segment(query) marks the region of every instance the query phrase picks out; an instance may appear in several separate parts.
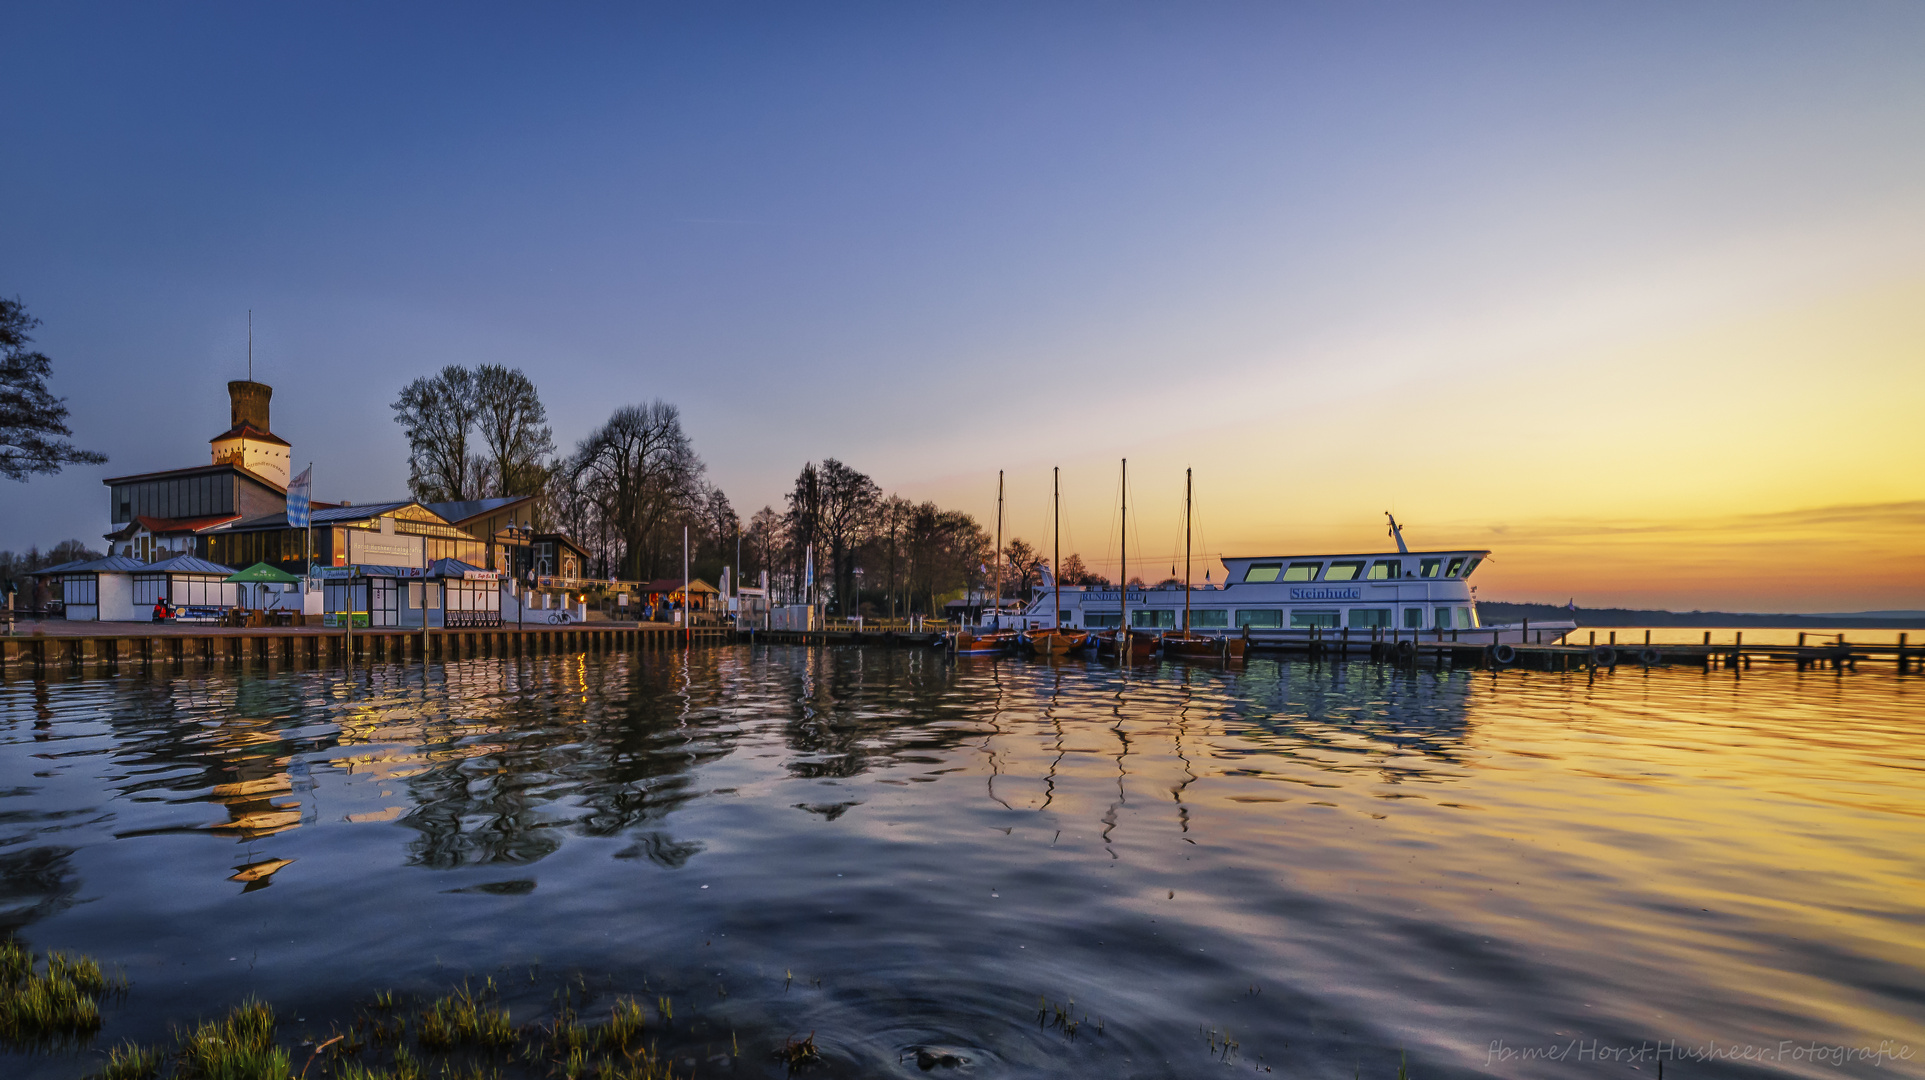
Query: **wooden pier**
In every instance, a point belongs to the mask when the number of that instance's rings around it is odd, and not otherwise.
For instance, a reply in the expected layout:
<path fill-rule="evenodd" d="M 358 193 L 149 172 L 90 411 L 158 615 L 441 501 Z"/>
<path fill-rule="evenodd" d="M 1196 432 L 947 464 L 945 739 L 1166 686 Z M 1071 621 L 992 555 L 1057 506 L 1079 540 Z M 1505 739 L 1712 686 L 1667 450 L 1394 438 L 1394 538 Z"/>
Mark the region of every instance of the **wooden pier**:
<path fill-rule="evenodd" d="M 0 679 L 35 678 L 62 672 L 139 670 L 156 667 L 269 666 L 292 667 L 343 666 L 362 663 L 406 663 L 463 659 L 671 649 L 730 642 L 733 632 L 725 627 L 680 628 L 663 624 L 617 627 L 586 624 L 556 627 L 447 629 L 356 629 L 350 634 L 337 630 L 273 628 L 206 632 L 70 634 L 0 637 Z"/>
<path fill-rule="evenodd" d="M 1925 673 L 1925 646 L 1911 645 L 1908 634 L 1900 634 L 1894 643 L 1849 642 L 1842 634 L 1816 641 L 1818 635 L 1801 633 L 1797 644 L 1746 643 L 1738 631 L 1729 642 L 1713 642 L 1713 632 L 1706 631 L 1702 643 L 1654 643 L 1647 631 L 1642 642 L 1619 642 L 1612 630 L 1599 642 L 1597 631 L 1581 630 L 1567 634 L 1562 642 L 1501 643 L 1480 638 L 1477 629 L 1454 633 L 1354 635 L 1341 631 L 1305 631 L 1296 636 L 1274 635 L 1250 639 L 1251 651 L 1301 654 L 1316 657 L 1366 656 L 1372 661 L 1411 665 L 1466 667 L 1496 670 L 1519 668 L 1552 671 L 1600 670 L 1624 666 L 1688 666 L 1706 669 L 1750 669 L 1755 665 L 1784 665 L 1798 669 L 1857 670 L 1860 663 L 1893 665 L 1899 674 Z"/>

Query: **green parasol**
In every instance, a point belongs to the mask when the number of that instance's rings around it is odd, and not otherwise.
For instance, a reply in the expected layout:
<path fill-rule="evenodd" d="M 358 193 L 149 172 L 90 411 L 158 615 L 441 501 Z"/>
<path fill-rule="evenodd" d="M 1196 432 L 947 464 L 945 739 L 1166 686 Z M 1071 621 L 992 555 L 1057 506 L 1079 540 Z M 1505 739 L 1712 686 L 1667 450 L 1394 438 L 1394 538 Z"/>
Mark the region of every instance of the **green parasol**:
<path fill-rule="evenodd" d="M 259 562 L 224 579 L 228 583 L 295 583 L 302 580 L 299 576 L 288 573 L 263 562 Z"/>

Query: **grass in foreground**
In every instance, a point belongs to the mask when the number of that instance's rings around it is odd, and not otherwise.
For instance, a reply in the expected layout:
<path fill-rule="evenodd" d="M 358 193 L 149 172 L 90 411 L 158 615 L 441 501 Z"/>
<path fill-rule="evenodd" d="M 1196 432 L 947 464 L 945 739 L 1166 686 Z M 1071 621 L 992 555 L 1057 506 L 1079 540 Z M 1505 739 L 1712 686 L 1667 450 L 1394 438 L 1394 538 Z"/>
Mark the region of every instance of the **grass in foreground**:
<path fill-rule="evenodd" d="M 17 940 L 0 941 L 0 1042 L 29 1045 L 89 1036 L 101 1027 L 99 997 L 125 988 L 124 980 L 108 978 L 94 959 L 50 951 L 43 962 Z"/>

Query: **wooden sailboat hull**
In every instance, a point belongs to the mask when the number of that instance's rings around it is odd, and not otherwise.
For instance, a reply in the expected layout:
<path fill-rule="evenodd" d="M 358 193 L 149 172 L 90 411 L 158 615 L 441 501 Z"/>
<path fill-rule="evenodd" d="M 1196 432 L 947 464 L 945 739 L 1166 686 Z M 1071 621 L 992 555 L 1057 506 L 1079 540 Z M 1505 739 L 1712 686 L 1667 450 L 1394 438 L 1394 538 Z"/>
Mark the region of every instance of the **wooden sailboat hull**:
<path fill-rule="evenodd" d="M 1221 660 L 1239 660 L 1245 658 L 1246 644 L 1241 637 L 1216 637 L 1178 632 L 1164 635 L 1161 641 L 1163 651 L 1166 656 L 1177 658 Z"/>
<path fill-rule="evenodd" d="M 1157 655 L 1159 644 L 1155 636 L 1138 633 L 1132 633 L 1127 636 L 1127 661 L 1132 662 L 1140 662 L 1152 659 Z M 1119 652 L 1118 633 L 1095 634 L 1099 658 L 1116 659 Z"/>
<path fill-rule="evenodd" d="M 1055 629 L 1029 631 L 1024 637 L 1025 644 L 1037 655 L 1065 655 L 1081 650 L 1089 644 L 1090 634 L 1086 631 Z"/>
<path fill-rule="evenodd" d="M 959 655 L 972 655 L 976 656 L 997 655 L 1009 652 L 1016 643 L 1017 634 L 1009 632 L 1000 632 L 978 635 L 962 630 L 953 637 L 950 650 Z"/>

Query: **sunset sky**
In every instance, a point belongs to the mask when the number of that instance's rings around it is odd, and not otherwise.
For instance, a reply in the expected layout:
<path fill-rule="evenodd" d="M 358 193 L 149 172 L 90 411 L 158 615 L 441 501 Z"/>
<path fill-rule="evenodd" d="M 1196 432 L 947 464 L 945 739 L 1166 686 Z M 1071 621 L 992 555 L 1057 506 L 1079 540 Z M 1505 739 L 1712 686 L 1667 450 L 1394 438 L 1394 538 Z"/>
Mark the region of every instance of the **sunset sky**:
<path fill-rule="evenodd" d="M 779 499 L 803 461 L 837 456 L 897 492 L 994 517 L 997 468 L 1008 470 L 1011 530 L 1047 545 L 1050 466 L 1064 468 L 1066 549 L 1114 569 L 1117 459 L 1131 459 L 1133 572 L 1160 577 L 1178 549 L 1183 469 L 1196 469 L 1201 553 L 1380 550 L 1390 509 L 1414 546 L 1489 546 L 1497 559 L 1478 575 L 1481 598 L 1758 611 L 1925 609 L 1925 5 L 1746 2 L 1661 4 L 910 4 L 497 6 L 46 5 L 12 10 L 0 48 L 0 292 L 28 304 L 80 442 L 112 462 L 0 487 L 0 548 L 99 536 L 108 526 L 103 477 L 199 463 L 227 419 L 224 381 L 245 375 L 246 311 L 254 310 L 256 377 L 275 386 L 274 427 L 315 470 L 317 498 L 371 501 L 406 494 L 405 443 L 388 407 L 403 383 L 448 363 L 500 362 L 528 370 L 568 446 L 620 404 L 660 397 L 678 404 L 712 477 L 744 516 Z"/>

